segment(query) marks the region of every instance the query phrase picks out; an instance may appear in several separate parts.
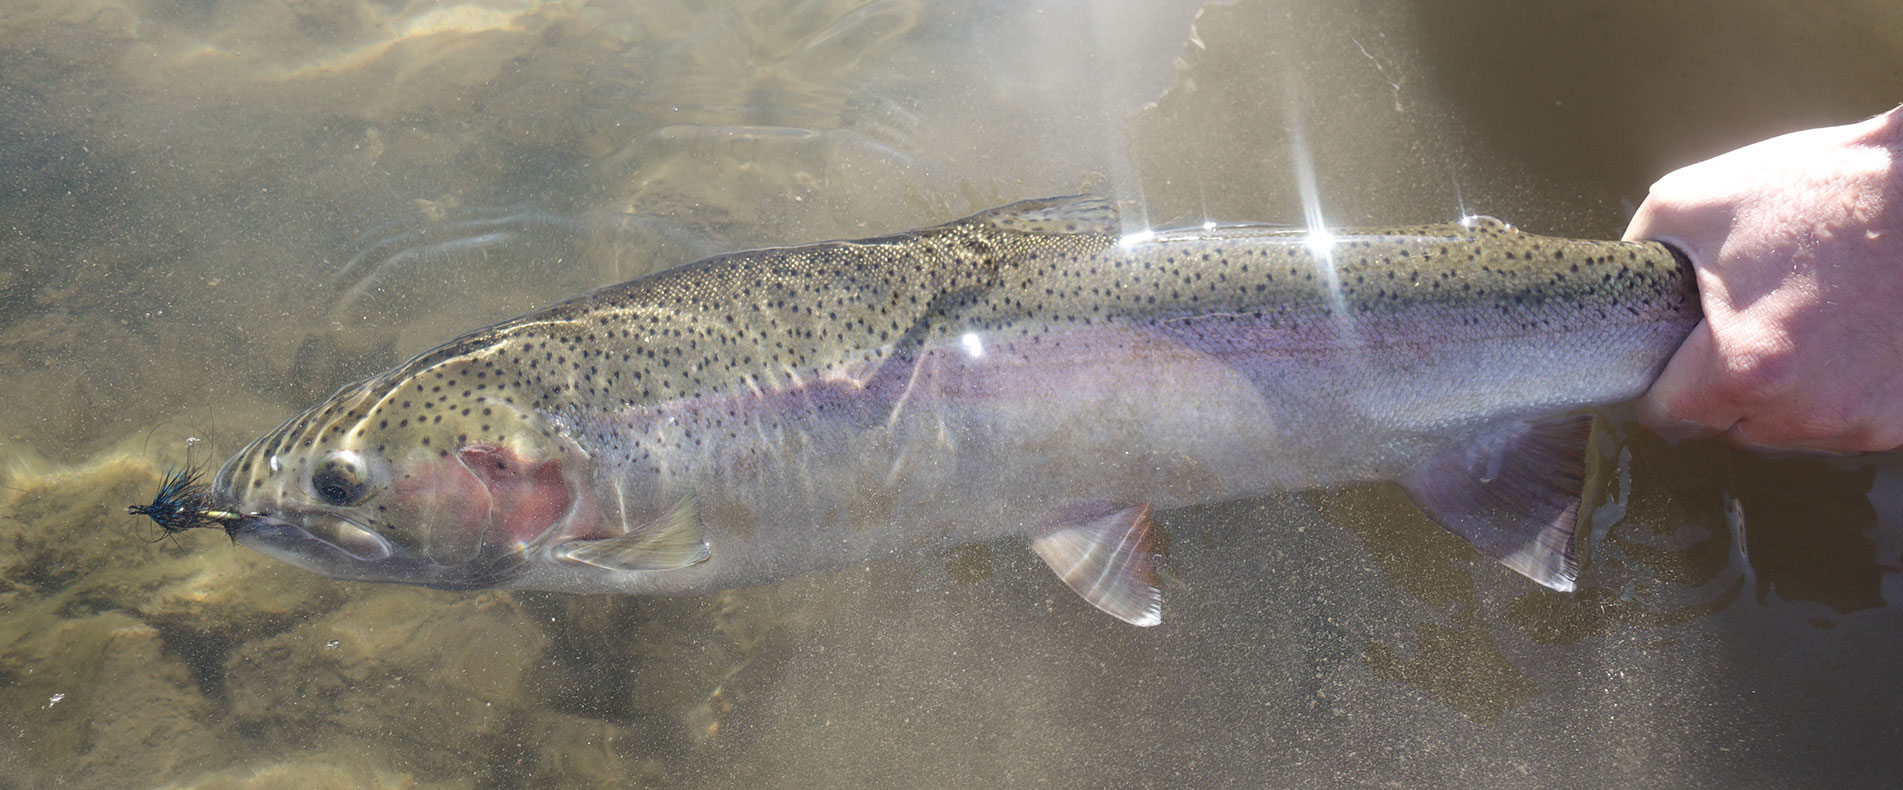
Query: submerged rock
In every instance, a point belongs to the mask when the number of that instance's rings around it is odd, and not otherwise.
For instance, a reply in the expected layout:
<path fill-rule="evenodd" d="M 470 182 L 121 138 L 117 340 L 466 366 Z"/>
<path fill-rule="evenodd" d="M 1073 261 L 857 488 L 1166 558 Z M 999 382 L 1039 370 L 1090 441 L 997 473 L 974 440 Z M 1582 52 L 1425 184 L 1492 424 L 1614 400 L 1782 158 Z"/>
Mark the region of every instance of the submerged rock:
<path fill-rule="evenodd" d="M 155 590 L 131 603 L 142 617 L 166 630 L 192 633 L 207 641 L 233 643 L 275 635 L 299 623 L 339 607 L 351 586 L 309 574 L 287 573 L 281 563 L 235 546 L 226 551 L 214 551 L 216 558 L 177 569 L 184 572 L 167 574 Z"/>
<path fill-rule="evenodd" d="M 172 786 L 176 790 L 463 790 L 476 786 L 473 781 L 420 782 L 408 774 L 363 764 L 357 756 L 348 753 L 302 757 L 274 763 L 240 766 L 200 777 L 190 782 Z"/>
<path fill-rule="evenodd" d="M 653 737 L 640 729 L 599 719 L 555 713 L 539 713 L 524 723 L 519 741 L 532 750 L 532 758 L 524 762 L 528 772 L 520 785 L 545 790 L 579 790 L 606 787 L 655 786 L 667 779 L 666 767 L 644 742 Z"/>
<path fill-rule="evenodd" d="M 121 613 L 109 613 L 71 620 L 49 620 L 18 613 L 4 620 L 8 631 L 0 636 L 0 727 L 4 727 L 9 757 L 6 774 L 23 786 L 128 787 L 168 778 L 212 764 L 223 748 L 210 721 L 214 707 L 198 688 L 187 665 L 166 651 L 158 630 Z"/>
<path fill-rule="evenodd" d="M 534 620 L 506 596 L 449 593 L 393 588 L 350 602 L 329 615 L 273 637 L 246 643 L 231 653 L 225 675 L 231 727 L 275 746 L 296 748 L 308 743 L 352 743 L 387 759 L 389 766 L 433 776 L 463 775 L 474 765 L 485 765 L 524 708 L 523 689 L 546 644 Z"/>

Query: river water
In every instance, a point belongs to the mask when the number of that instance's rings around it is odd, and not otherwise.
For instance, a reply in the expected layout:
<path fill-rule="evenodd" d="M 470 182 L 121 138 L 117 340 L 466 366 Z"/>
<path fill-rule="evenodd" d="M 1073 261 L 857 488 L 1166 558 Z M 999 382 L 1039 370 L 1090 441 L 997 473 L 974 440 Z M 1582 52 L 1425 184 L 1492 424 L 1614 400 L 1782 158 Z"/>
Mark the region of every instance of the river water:
<path fill-rule="evenodd" d="M 1597 430 L 1582 590 L 1553 594 L 1483 560 L 1381 485 L 1161 513 L 1169 541 L 1163 626 L 1131 629 L 1081 604 L 1019 543 L 975 546 L 695 598 L 623 598 L 435 591 L 325 580 L 240 549 L 207 530 L 165 538 L 122 508 L 148 499 L 167 467 L 222 458 L 336 387 L 464 331 L 583 290 L 727 250 L 899 232 L 1020 198 L 1091 191 L 1123 199 L 1132 229 L 1227 220 L 1396 225 L 1491 213 L 1537 233 L 1613 239 L 1651 180 L 1676 167 L 1784 131 L 1852 121 L 1890 108 L 1903 81 L 1903 11 L 1885 0 L 1816 4 L 1756 0 L 1542 4 L 1473 0 L 1425 2 L 762 2 L 51 0 L 12 4 L 0 25 L 0 630 L 0 787 L 559 787 L 1888 786 L 1902 766 L 1903 462 L 1763 458 L 1704 441 L 1668 446 L 1615 412 Z"/>

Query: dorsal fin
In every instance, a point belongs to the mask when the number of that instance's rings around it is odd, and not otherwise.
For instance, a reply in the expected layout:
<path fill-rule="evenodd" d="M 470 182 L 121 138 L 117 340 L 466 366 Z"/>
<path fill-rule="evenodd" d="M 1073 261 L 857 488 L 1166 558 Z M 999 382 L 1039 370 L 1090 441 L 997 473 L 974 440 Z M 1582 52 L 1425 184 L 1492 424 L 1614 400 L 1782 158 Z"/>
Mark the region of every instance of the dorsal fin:
<path fill-rule="evenodd" d="M 995 228 L 1017 232 L 1047 235 L 1097 234 L 1119 234 L 1121 230 L 1118 212 L 1113 204 L 1106 198 L 1082 195 L 1072 195 L 1019 201 L 979 213 L 971 219 Z"/>

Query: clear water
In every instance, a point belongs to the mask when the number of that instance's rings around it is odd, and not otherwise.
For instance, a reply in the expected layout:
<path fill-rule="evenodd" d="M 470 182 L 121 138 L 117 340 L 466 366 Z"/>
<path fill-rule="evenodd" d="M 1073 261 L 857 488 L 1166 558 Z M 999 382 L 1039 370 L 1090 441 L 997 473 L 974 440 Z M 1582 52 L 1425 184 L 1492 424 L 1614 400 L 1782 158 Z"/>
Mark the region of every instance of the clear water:
<path fill-rule="evenodd" d="M 1381 486 L 1164 513 L 1170 546 L 1163 626 L 1134 630 L 1088 609 L 1016 543 L 911 557 L 705 597 L 629 599 L 443 592 L 325 581 L 197 533 L 162 540 L 122 511 L 188 457 L 212 462 L 333 388 L 464 330 L 576 292 L 724 250 L 906 230 L 1020 198 L 1094 190 L 1142 205 L 1133 227 L 1234 219 L 1381 225 L 1489 213 L 1542 233 L 1611 238 L 1652 179 L 1675 166 L 1782 131 L 1853 120 L 1888 108 L 1903 77 L 1903 11 L 1883 0 L 1813 6 L 1778 2 L 1249 2 L 1200 9 L 1189 3 L 815 2 L 697 3 L 77 0 L 15 5 L 0 20 L 0 602 L 0 787 L 147 787 L 1468 786 L 1886 786 L 1897 773 L 1903 724 L 1903 463 L 1758 458 L 1704 442 L 1669 447 L 1615 418 L 1600 433 L 1592 544 L 1581 593 L 1553 595 L 1478 558 Z"/>

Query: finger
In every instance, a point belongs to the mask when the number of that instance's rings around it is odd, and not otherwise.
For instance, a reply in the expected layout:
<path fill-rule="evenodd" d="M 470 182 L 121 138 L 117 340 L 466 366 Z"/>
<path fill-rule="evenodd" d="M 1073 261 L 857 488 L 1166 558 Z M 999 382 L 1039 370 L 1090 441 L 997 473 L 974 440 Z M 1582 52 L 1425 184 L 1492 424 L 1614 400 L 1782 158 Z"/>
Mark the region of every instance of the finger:
<path fill-rule="evenodd" d="M 1640 421 L 1668 439 L 1681 440 L 1715 435 L 1729 429 L 1741 416 L 1734 406 L 1712 398 L 1714 370 L 1719 366 L 1715 344 L 1708 322 L 1701 320 L 1671 358 L 1657 379 L 1636 404 Z"/>
<path fill-rule="evenodd" d="M 1656 184 L 1654 190 L 1640 203 L 1621 238 L 1625 241 L 1639 241 L 1658 240 L 1656 231 L 1660 200 L 1656 195 Z"/>
<path fill-rule="evenodd" d="M 1808 425 L 1798 422 L 1759 419 L 1749 416 L 1743 418 L 1726 433 L 1727 442 L 1748 449 L 1836 455 L 1891 451 L 1903 446 L 1903 415 L 1872 413 L 1855 418 Z M 1813 403 L 1799 402 L 1780 407 L 1768 413 L 1817 413 L 1828 409 Z"/>
<path fill-rule="evenodd" d="M 1705 272 L 1713 259 L 1713 253 L 1721 248 L 1733 222 L 1731 207 L 1710 199 L 1687 185 L 1696 185 L 1699 164 L 1666 175 L 1652 186 L 1629 222 L 1622 239 L 1628 241 L 1657 241 L 1666 243 L 1687 256 L 1698 271 Z"/>

